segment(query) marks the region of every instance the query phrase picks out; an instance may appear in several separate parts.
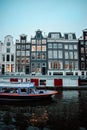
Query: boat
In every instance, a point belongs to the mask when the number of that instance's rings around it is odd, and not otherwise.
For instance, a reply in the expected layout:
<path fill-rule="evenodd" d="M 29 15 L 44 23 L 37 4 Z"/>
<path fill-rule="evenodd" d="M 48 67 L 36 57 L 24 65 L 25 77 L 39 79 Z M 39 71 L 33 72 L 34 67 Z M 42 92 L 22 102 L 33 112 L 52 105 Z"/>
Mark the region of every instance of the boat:
<path fill-rule="evenodd" d="M 37 89 L 34 84 L 35 83 L 29 82 L 20 82 L 14 83 L 8 82 L 10 83 L 0 83 L 0 101 L 13 101 L 11 102 L 16 101 L 22 101 L 37 100 L 41 100 L 46 99 L 44 100 L 53 99 L 51 98 L 59 92 L 53 90 Z"/>

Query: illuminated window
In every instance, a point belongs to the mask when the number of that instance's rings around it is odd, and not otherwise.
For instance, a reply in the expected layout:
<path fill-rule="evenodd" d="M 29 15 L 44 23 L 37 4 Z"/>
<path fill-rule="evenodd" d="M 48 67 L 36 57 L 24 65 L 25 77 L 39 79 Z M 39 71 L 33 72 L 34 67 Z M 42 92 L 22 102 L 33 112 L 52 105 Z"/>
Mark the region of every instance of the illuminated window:
<path fill-rule="evenodd" d="M 37 46 L 37 51 L 41 51 L 41 46 Z"/>
<path fill-rule="evenodd" d="M 42 46 L 42 51 L 46 51 L 46 46 Z"/>
<path fill-rule="evenodd" d="M 32 51 L 36 51 L 36 46 L 32 46 Z"/>
<path fill-rule="evenodd" d="M 42 53 L 42 59 L 46 59 L 46 53 Z"/>
<path fill-rule="evenodd" d="M 67 61 L 65 61 L 65 70 L 69 70 L 69 62 Z"/>
<path fill-rule="evenodd" d="M 46 40 L 44 38 L 42 41 L 42 44 L 46 44 Z"/>

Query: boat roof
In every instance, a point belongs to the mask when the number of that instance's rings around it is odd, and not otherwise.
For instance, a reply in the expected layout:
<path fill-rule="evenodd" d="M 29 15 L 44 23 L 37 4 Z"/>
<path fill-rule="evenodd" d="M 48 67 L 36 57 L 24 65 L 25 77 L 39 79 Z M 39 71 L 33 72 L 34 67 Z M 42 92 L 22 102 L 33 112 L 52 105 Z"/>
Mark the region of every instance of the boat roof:
<path fill-rule="evenodd" d="M 28 82 L 21 82 L 23 83 L 19 82 L 15 82 L 17 83 L 11 82 L 6 83 L 8 82 L 4 83 L 6 82 L 0 82 L 0 88 L 35 88 L 34 83 Z"/>

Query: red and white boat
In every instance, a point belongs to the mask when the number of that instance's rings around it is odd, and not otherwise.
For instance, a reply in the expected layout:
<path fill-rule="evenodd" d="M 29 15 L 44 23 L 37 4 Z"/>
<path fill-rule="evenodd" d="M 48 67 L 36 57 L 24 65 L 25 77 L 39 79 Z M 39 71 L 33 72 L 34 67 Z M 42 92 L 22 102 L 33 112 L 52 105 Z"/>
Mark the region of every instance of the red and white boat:
<path fill-rule="evenodd" d="M 52 90 L 37 89 L 34 85 L 34 83 L 28 82 L 21 82 L 23 83 L 18 82 L 16 83 L 0 83 L 0 101 L 21 101 L 36 100 L 43 100 L 43 99 L 47 100 L 52 98 L 53 96 L 54 95 L 55 95 L 59 92 Z"/>

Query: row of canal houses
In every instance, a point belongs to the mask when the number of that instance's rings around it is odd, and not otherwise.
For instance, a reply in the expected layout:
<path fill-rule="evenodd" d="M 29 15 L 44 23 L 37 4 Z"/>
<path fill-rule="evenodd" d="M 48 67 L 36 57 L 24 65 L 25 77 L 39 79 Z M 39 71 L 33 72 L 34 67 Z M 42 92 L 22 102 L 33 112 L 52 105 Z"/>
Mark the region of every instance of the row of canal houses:
<path fill-rule="evenodd" d="M 27 40 L 27 35 L 24 34 L 20 35 L 20 39 L 15 41 L 14 43 L 13 38 L 11 35 L 7 35 L 4 39 L 4 43 L 3 41 L 0 41 L 0 74 L 3 75 L 7 75 L 16 74 L 21 73 L 19 74 L 33 75 L 33 74 L 37 75 L 41 75 L 60 76 L 68 76 L 73 75 L 74 77 L 77 76 L 82 76 L 86 78 L 87 74 L 87 29 L 84 29 L 81 37 L 77 39 L 75 33 L 64 33 L 63 35 L 59 32 L 50 32 L 49 31 L 48 36 L 43 35 L 43 34 L 41 30 L 37 30 L 35 35 L 33 38 L 32 36 L 29 43 Z M 41 79 L 41 84 L 43 84 L 42 82 L 46 80 Z M 55 86 L 57 82 L 55 78 Z M 61 82 L 58 84 L 63 84 L 65 81 L 62 83 Z M 40 86 L 40 82 L 39 80 L 39 84 Z"/>

